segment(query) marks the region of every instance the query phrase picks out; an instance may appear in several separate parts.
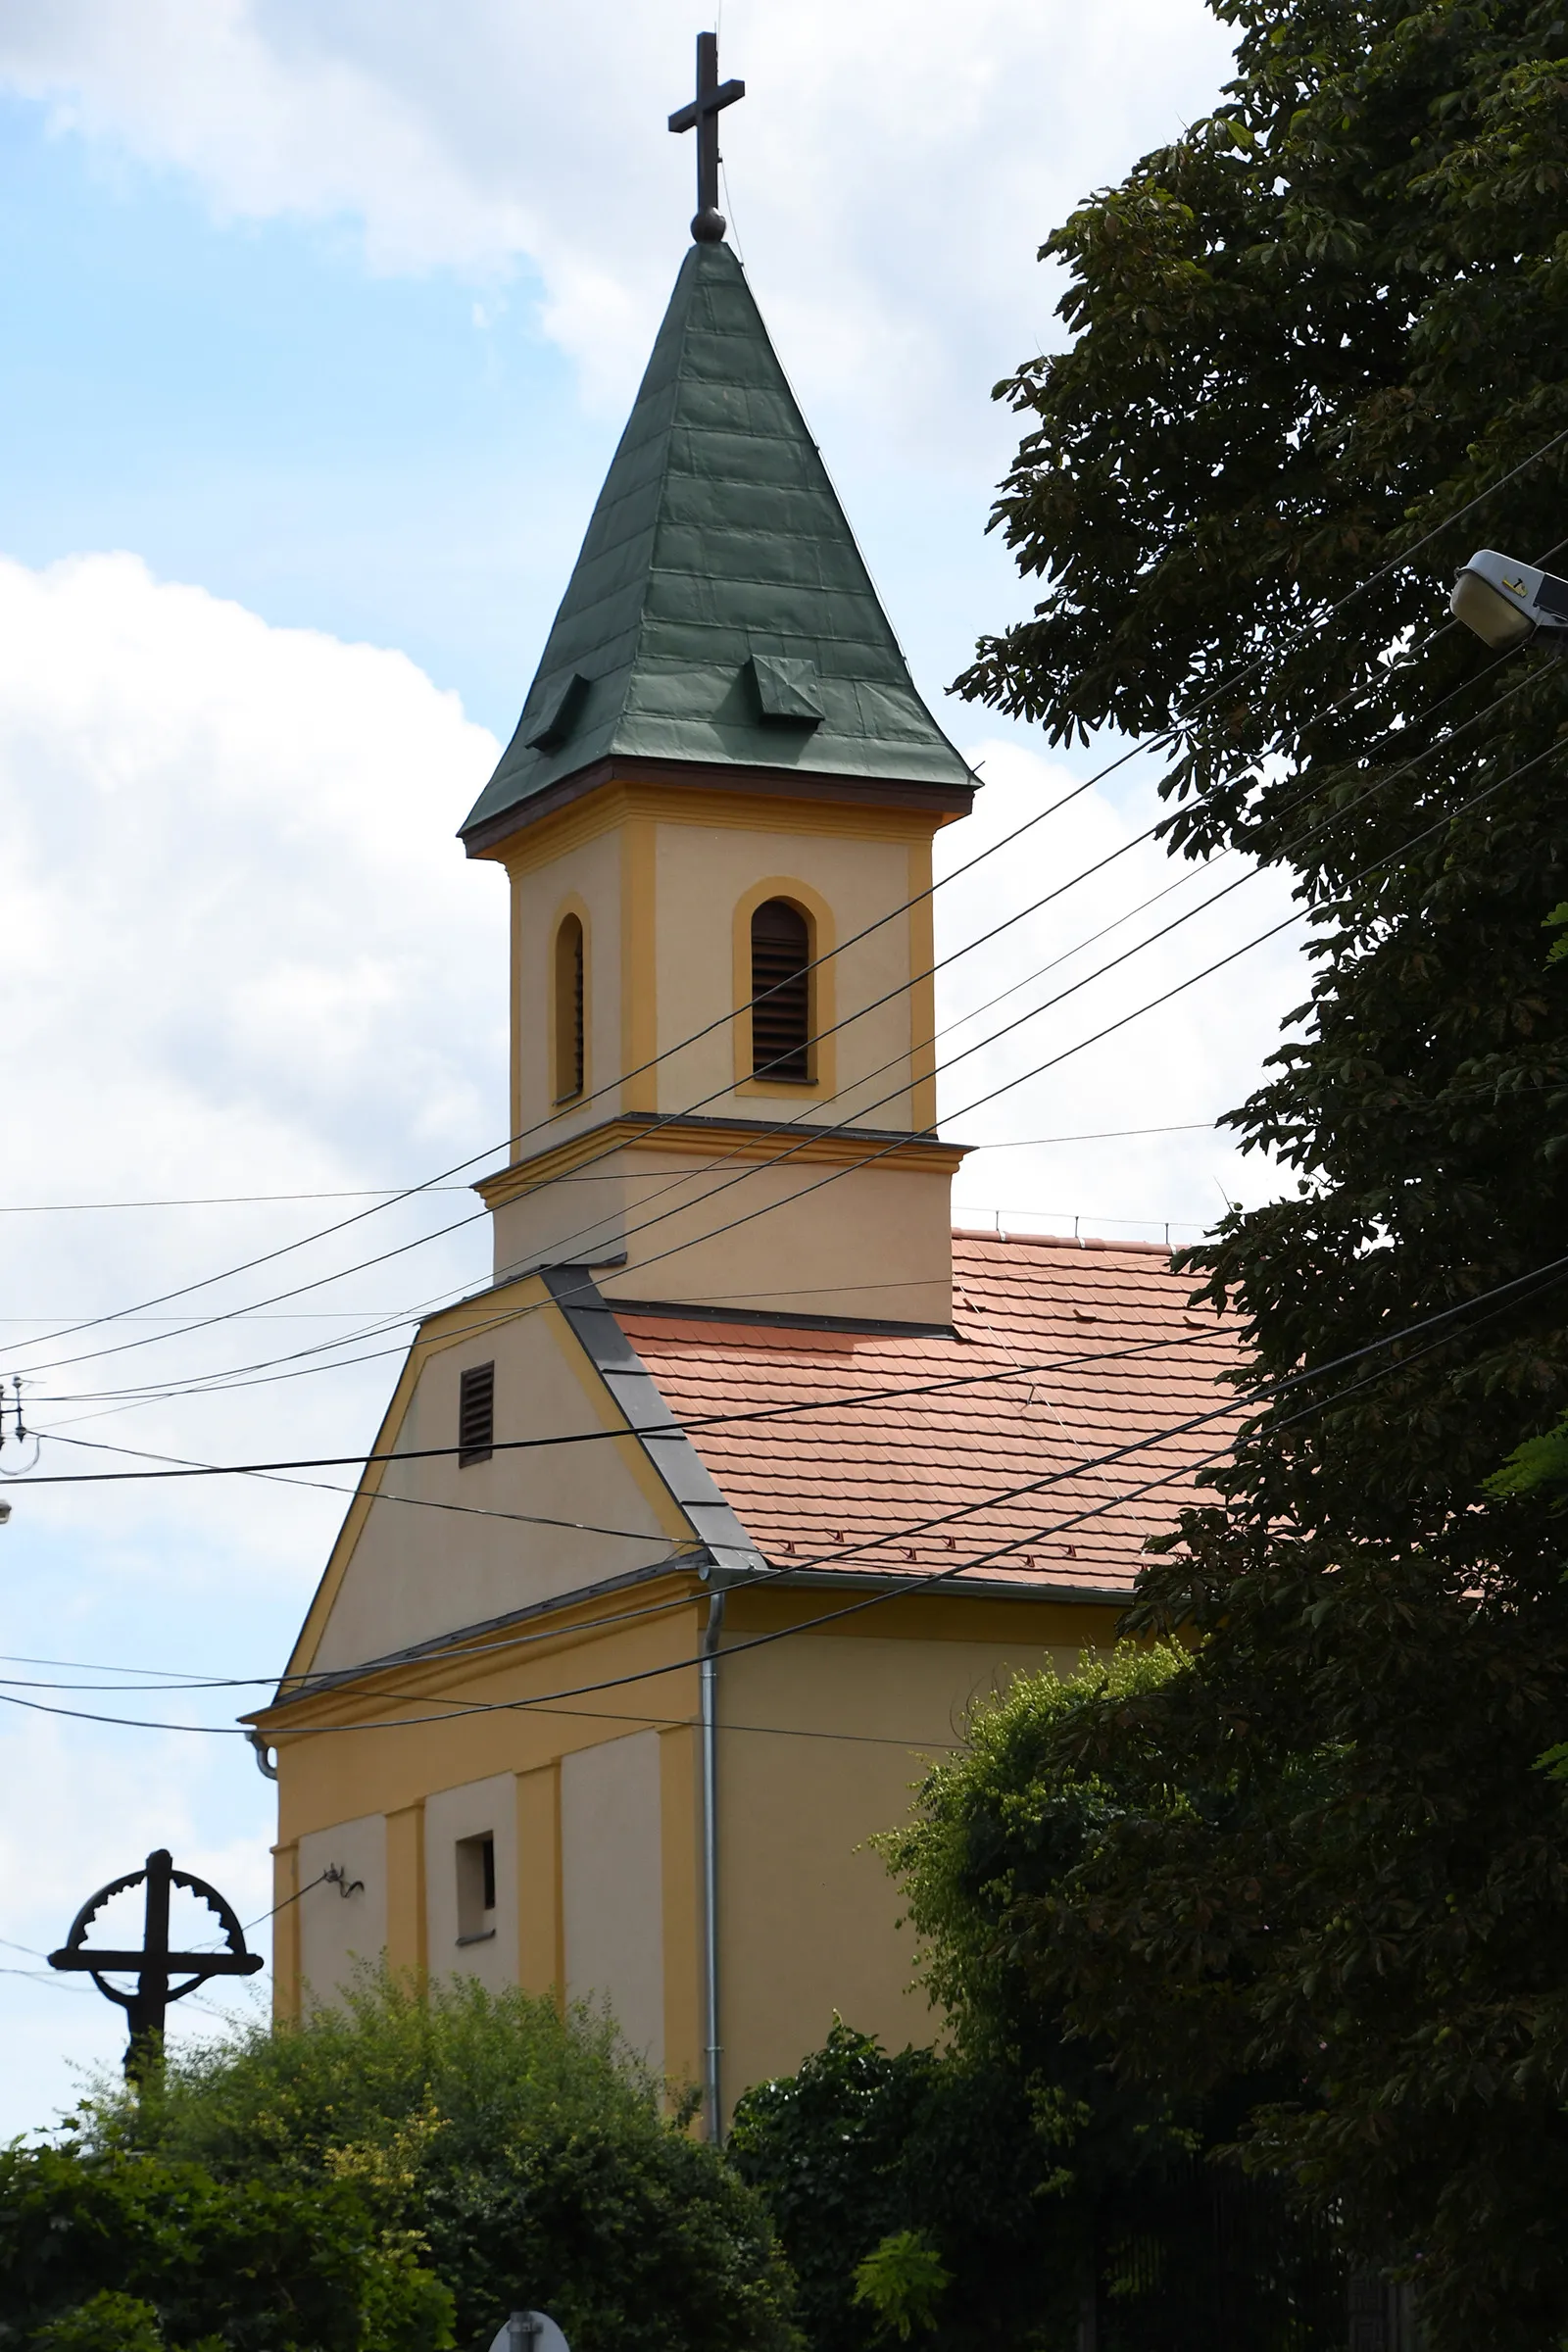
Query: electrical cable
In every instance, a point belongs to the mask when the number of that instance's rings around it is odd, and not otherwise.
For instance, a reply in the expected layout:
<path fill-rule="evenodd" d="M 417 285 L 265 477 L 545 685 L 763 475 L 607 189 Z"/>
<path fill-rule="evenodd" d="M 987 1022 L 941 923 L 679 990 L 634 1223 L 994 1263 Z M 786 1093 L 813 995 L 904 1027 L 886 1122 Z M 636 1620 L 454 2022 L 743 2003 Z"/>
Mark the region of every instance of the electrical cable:
<path fill-rule="evenodd" d="M 491 1450 L 497 1454 L 605 1443 L 622 1443 L 628 1438 L 688 1436 L 715 1427 L 731 1428 L 829 1411 L 838 1413 L 955 1390 L 994 1384 L 1148 1354 L 1178 1346 L 1195 1346 L 1225 1341 L 1225 1331 L 1220 1327 L 1213 1333 L 1190 1332 L 1110 1350 L 1078 1353 L 970 1373 L 831 1398 L 812 1397 L 794 1402 L 645 1425 L 628 1424 L 618 1429 L 597 1429 L 514 1440 L 493 1439 Z M 442 1446 L 237 1464 L 188 1465 L 162 1471 L 49 1473 L 21 1480 L 0 1479 L 0 1484 L 72 1485 L 227 1475 L 276 1476 L 305 1469 L 389 1465 L 454 1457 L 464 1449 L 456 1444 Z M 86 1446 L 94 1442 L 63 1439 L 58 1442 Z M 129 1452 L 137 1449 L 109 1446 L 105 1450 Z"/>
<path fill-rule="evenodd" d="M 1161 744 L 1175 742 L 1222 694 L 1230 692 L 1255 672 L 1265 658 L 1261 651 L 1238 671 L 1217 683 L 1179 721 L 1154 736 L 1147 743 L 1134 746 L 1079 786 L 1028 819 L 1009 834 L 979 853 L 965 864 L 942 879 L 942 883 L 951 882 L 1021 836 L 1121 767 L 1141 752 L 1156 750 Z M 1314 634 L 1320 634 L 1323 627 L 1389 573 L 1407 565 L 1422 549 L 1546 456 L 1568 438 L 1568 427 L 1527 455 L 1519 464 L 1430 529 L 1399 554 L 1387 560 L 1384 564 L 1339 598 L 1331 601 L 1317 618 Z M 276 1250 L 270 1251 L 195 1283 L 111 1315 L 92 1318 L 23 1344 L 37 1347 L 120 1319 L 120 1314 L 137 1313 L 227 1279 L 309 1245 L 313 1241 L 325 1239 L 392 1203 L 383 1201 L 375 1208 L 366 1210 Z M 592 1101 L 609 1092 L 615 1092 L 632 1078 L 654 1068 L 671 1054 L 685 1050 L 694 1042 L 732 1021 L 737 1015 L 731 1011 L 657 1055 L 637 1069 L 622 1074 L 586 1100 Z M 932 896 L 941 883 L 934 882 L 928 889 L 914 895 L 902 906 L 828 953 L 836 956 Z M 493 1149 L 470 1155 L 438 1175 L 392 1198 L 396 1200 L 411 1199 L 492 1155 Z M 1328 709 L 1332 711 L 1358 693 L 1363 696 L 1380 690 L 1396 673 L 1392 667 L 1363 688 L 1349 691 Z M 524 1140 L 530 1134 L 546 1130 L 554 1122 L 547 1120 L 508 1140 L 509 1146 Z M 815 958 L 818 963 L 828 958 Z"/>
<path fill-rule="evenodd" d="M 950 1072 L 957 1063 L 974 1054 L 985 1050 L 1029 1020 L 1039 1017 L 1043 1012 L 1054 1007 L 1130 958 L 1184 925 L 1254 877 L 1257 873 L 1268 869 L 1255 867 L 1224 886 L 1197 906 L 1188 910 L 1154 933 L 1148 936 L 1092 973 L 1085 975 L 1065 989 L 1020 1015 L 998 1030 L 966 1047 L 957 1054 L 949 1056 L 945 1066 Z M 1447 747 L 1453 739 L 1453 735 L 1491 715 L 1530 682 L 1528 673 L 1484 710 L 1465 720 L 1439 745 L 1430 747 L 1425 752 L 1417 754 L 1375 783 L 1369 786 L 1348 807 L 1329 811 L 1319 818 L 1289 846 L 1294 849 L 1299 847 L 1303 841 L 1310 839 L 1326 826 L 1348 814 L 1377 792 L 1385 789 L 1424 760 L 1436 756 L 1437 752 Z M 846 1130 L 844 1124 L 808 1120 L 803 1110 L 794 1120 L 781 1123 L 771 1131 L 778 1135 L 795 1130 L 801 1139 L 794 1147 L 776 1154 L 772 1158 L 748 1162 L 738 1175 L 710 1188 L 708 1194 L 700 1196 L 698 1205 L 704 1200 L 713 1198 L 753 1175 L 768 1170 L 795 1156 L 800 1150 L 808 1146 L 810 1142 L 829 1135 L 843 1134 Z M 104 1357 L 131 1351 L 145 1346 L 159 1344 L 163 1339 L 184 1336 L 193 1331 L 211 1327 L 215 1324 L 233 1319 L 233 1314 L 240 1310 L 230 1310 L 230 1313 L 218 1315 L 193 1325 L 184 1326 L 180 1331 L 159 1334 L 156 1339 L 131 1341 L 114 1348 L 89 1350 L 79 1356 L 63 1359 L 57 1359 L 55 1363 L 37 1367 L 38 1371 L 66 1368 L 78 1362 L 103 1360 Z M 1314 907 L 1309 902 L 1282 923 L 1248 944 L 1248 948 L 1262 944 L 1292 923 L 1311 913 L 1323 911 L 1322 907 Z M 664 1212 L 664 1216 L 646 1218 L 628 1228 L 626 1238 L 649 1229 L 653 1226 L 664 1221 L 668 1214 L 688 1214 L 694 1203 L 685 1200 L 677 1210 Z M 277 1304 L 281 1299 L 300 1296 L 307 1291 L 318 1288 L 335 1280 L 344 1279 L 340 1273 L 334 1276 L 324 1277 L 315 1283 L 302 1286 L 259 1303 L 266 1305 Z M 881 1108 L 906 1091 L 906 1086 L 902 1084 L 868 1106 L 863 1107 L 858 1115 L 857 1125 L 871 1111 Z M 353 1345 L 357 1339 L 369 1336 L 379 1336 L 375 1331 L 368 1330 L 356 1335 L 339 1335 L 337 1340 L 314 1350 L 302 1350 L 297 1353 L 322 1352 L 331 1348 Z M 887 1156 L 889 1152 L 900 1150 L 908 1139 L 902 1136 L 898 1141 L 868 1155 L 866 1159 L 851 1165 L 858 1166 L 870 1164 L 877 1159 Z M 646 1141 L 647 1137 L 657 1133 L 661 1125 L 666 1125 L 690 1113 L 670 1113 L 663 1120 L 654 1122 L 647 1132 L 647 1136 L 639 1136 L 638 1141 Z M 568 1250 L 573 1243 L 587 1240 L 594 1231 L 595 1227 L 584 1227 L 575 1234 L 567 1236 L 562 1247 Z M 1023 1074 L 1018 1079 L 1008 1082 L 1009 1086 L 1013 1084 L 1027 1083 L 1030 1079 L 1041 1074 L 1041 1069 L 1055 1066 L 1055 1062 L 1052 1061 Z M 384 1262 L 384 1257 L 403 1254 L 409 1249 L 423 1246 L 414 1242 L 395 1250 L 383 1253 L 383 1257 L 366 1261 L 369 1264 Z M 966 1105 L 964 1110 L 954 1115 L 961 1116 L 985 1102 L 995 1099 L 995 1094 L 979 1098 L 977 1102 Z M 1460 809 L 1449 811 L 1447 817 L 1439 821 L 1450 821 L 1470 808 L 1476 805 L 1475 800 L 1461 805 Z M 1101 1038 L 1112 1032 L 1109 1028 L 1097 1033 L 1094 1038 L 1082 1042 L 1080 1046 L 1070 1050 L 1074 1052 L 1083 1050 L 1084 1045 L 1100 1042 Z M 1207 967 L 1197 978 L 1208 977 L 1211 972 L 1220 968 L 1235 957 L 1225 957 L 1215 964 Z M 1181 993 L 1179 989 L 1154 1000 L 1152 1004 L 1138 1008 L 1140 1012 L 1151 1009 L 1167 1001 L 1172 994 Z M 1402 846 L 1398 856 L 1427 836 L 1423 833 L 1413 837 Z M 682 1188 L 689 1178 L 683 1175 L 666 1186 L 665 1190 Z M 701 1242 L 715 1237 L 704 1234 L 681 1246 L 687 1248 L 697 1246 Z M 650 1264 L 660 1262 L 662 1257 L 673 1253 L 666 1251 L 643 1262 Z M 873 1079 L 894 1064 L 884 1063 L 879 1071 L 873 1071 L 868 1076 Z M 850 1017 L 857 1018 L 877 1007 L 873 1005 L 860 1008 L 859 1012 Z M 1526 767 L 1514 770 L 1512 775 L 1499 782 L 1513 781 L 1513 776 L 1526 772 Z M 857 1087 L 867 1082 L 866 1074 L 862 1074 L 854 1082 Z M 222 1386 L 222 1375 L 214 1376 L 214 1386 Z M 1446 696 L 1433 709 L 1441 708 L 1443 703 L 1453 698 Z M 895 1058 L 901 1065 L 906 1056 L 901 1054 Z M 537 1189 L 542 1191 L 550 1180 L 546 1179 Z M 721 1233 L 731 1228 L 722 1225 L 716 1230 Z M 1354 882 L 1364 878 L 1364 873 L 1352 878 Z M 1047 896 L 1052 897 L 1060 895 L 1060 889 Z M 1123 1022 L 1111 1025 L 1112 1028 L 1124 1026 Z M 1154 894 L 1156 898 L 1167 894 L 1161 892 Z M 817 1188 L 812 1186 L 805 1188 L 808 1192 Z M 1071 883 L 1062 885 L 1061 889 L 1071 887 Z M 475 1220 L 464 1219 L 460 1223 L 466 1223 Z M 1065 960 L 1065 957 L 1056 957 L 1055 961 Z M 351 1270 L 355 1271 L 364 1270 L 363 1266 Z M 407 1318 L 398 1317 L 399 1324 Z M 620 1149 L 618 1144 L 609 1149 Z M 1373 872 L 1375 866 L 1364 870 Z M 1010 989 L 1003 994 L 1014 993 Z M 1005 1092 L 1007 1087 L 996 1091 Z M 838 1173 L 850 1172 L 847 1168 Z M 457 1230 L 455 1226 L 445 1231 Z M 896 995 L 903 991 L 889 992 Z M 852 1090 L 845 1088 L 840 1093 Z M 486 1212 L 480 1211 L 475 1214 L 480 1215 Z M 812 1104 L 813 1109 L 821 1106 Z M 972 1014 L 963 1018 L 973 1018 Z M 1048 964 L 1045 969 L 1053 968 Z M 1057 1056 L 1058 1060 L 1066 1056 Z M 25 1343 L 31 1345 L 40 1343 Z"/>
<path fill-rule="evenodd" d="M 1294 925 L 1314 914 L 1325 915 L 1344 896 L 1343 890 L 1322 904 L 1305 903 L 1278 923 L 1083 1040 L 968 1102 L 956 1116 L 963 1116 L 1018 1086 L 1029 1082 L 1162 1005 Z M 1403 858 L 1413 848 L 1494 797 L 1498 792 L 1564 748 L 1555 743 L 1455 808 L 1445 811 L 1434 823 L 1401 843 L 1394 853 L 1373 861 L 1350 878 L 1344 888 L 1351 888 Z M 719 1226 L 640 1260 L 638 1273 L 689 1249 L 709 1243 L 770 1212 L 780 1203 L 772 1202 L 730 1219 Z M 902 1137 L 800 1189 L 789 1197 L 791 1206 L 845 1175 L 858 1171 L 905 1148 L 908 1138 Z M 731 1188 L 761 1168 L 775 1167 L 808 1147 L 813 1137 L 807 1133 L 797 1145 L 768 1161 L 757 1163 L 723 1185 L 713 1187 L 704 1200 Z M 1047 1007 L 1038 1007 L 996 1035 L 1003 1035 Z M 538 1306 L 516 1310 L 518 1316 L 538 1311 Z M 626 1238 L 643 1228 L 629 1227 Z M 956 1060 L 981 1049 L 977 1045 Z M 648 1223 L 665 1222 L 662 1216 Z"/>
<path fill-rule="evenodd" d="M 1262 1385 L 1205 1412 L 1169 1425 L 1089 1462 L 1081 1462 L 903 1529 L 902 1536 L 919 1534 L 1123 1459 L 1320 1380 L 1534 1284 L 1538 1295 L 1568 1279 L 1567 1252 L 1466 1299 L 1401 1326 L 1337 1357 Z M 797 1624 L 729 1645 L 726 1658 L 832 1624 L 883 1602 L 949 1582 L 961 1591 L 965 1577 L 1029 1545 L 1036 1546 L 1191 1474 L 1231 1450 L 1229 1443 L 1212 1453 L 1184 1461 L 1156 1478 L 1061 1520 L 1008 1540 L 956 1569 L 947 1564 L 926 1575 L 892 1579 L 887 1589 Z M 414 1728 L 478 1714 L 524 1711 L 662 1677 L 701 1663 L 697 1655 L 523 1700 L 483 1702 L 449 1708 L 424 1717 L 309 1727 L 308 1738 L 325 1731 L 361 1731 Z M 172 1724 L 158 1720 L 122 1718 L 23 1699 L 0 1690 L 0 1701 L 33 1711 L 121 1726 L 249 1739 L 244 1727 Z M 767 1574 L 796 1579 L 811 1567 L 834 1568 L 858 1551 L 881 1549 L 899 1538 L 884 1534 L 815 1561 L 799 1561 Z M 318 1677 L 315 1690 L 292 1692 L 282 1705 L 317 1696 L 397 1663 L 381 1660 Z M 1345 1388 L 1304 1407 L 1294 1419 L 1308 1418 L 1353 1391 Z M 1403 1358 L 1354 1385 L 1359 1387 L 1402 1369 L 1411 1358 Z M 769 1578 L 741 1579 L 737 1589 L 752 1590 Z M 439 1652 L 430 1661 L 438 1666 L 447 1653 Z"/>

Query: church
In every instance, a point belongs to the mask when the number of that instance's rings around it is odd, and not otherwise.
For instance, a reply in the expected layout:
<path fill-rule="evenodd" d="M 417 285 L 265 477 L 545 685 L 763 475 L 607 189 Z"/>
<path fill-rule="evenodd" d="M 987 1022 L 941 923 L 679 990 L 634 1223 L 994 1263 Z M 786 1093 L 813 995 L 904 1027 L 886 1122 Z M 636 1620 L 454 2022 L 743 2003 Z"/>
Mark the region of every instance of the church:
<path fill-rule="evenodd" d="M 280 2012 L 329 1998 L 361 1959 L 609 2004 L 629 2045 L 674 2087 L 699 2086 L 710 2134 L 748 2084 L 793 2069 L 840 2017 L 897 2047 L 934 2033 L 874 1836 L 902 1819 L 924 1770 L 960 1741 L 967 1711 L 1016 1676 L 1110 1643 L 1146 1541 L 1196 1494 L 1233 1344 L 1157 1249 L 953 1231 L 949 1188 L 963 1148 L 937 1133 L 932 841 L 969 810 L 977 781 L 922 702 L 711 199 L 717 70 L 710 53 L 695 109 L 708 198 L 511 744 L 461 833 L 467 855 L 503 867 L 511 898 L 511 1160 L 477 1185 L 493 1222 L 494 1280 L 421 1323 L 274 1699 L 250 1720 L 277 1794 L 275 1989 Z"/>

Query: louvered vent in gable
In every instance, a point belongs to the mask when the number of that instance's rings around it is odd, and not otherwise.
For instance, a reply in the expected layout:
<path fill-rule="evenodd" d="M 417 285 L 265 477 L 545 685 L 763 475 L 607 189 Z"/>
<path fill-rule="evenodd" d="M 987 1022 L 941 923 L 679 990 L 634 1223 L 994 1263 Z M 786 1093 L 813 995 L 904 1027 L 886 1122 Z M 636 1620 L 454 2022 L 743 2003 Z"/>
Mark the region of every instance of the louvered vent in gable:
<path fill-rule="evenodd" d="M 495 1365 L 492 1361 L 465 1369 L 461 1374 L 459 1421 L 459 1464 L 465 1466 L 491 1459 L 494 1443 L 494 1410 Z"/>

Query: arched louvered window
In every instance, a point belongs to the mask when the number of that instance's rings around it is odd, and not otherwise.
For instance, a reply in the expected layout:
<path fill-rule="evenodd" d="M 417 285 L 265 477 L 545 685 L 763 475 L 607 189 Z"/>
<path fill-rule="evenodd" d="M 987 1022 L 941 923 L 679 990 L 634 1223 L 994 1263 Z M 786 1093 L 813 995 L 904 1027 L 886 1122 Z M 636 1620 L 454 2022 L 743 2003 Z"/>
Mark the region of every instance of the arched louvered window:
<path fill-rule="evenodd" d="M 771 899 L 756 908 L 751 924 L 753 1075 L 772 1081 L 809 1083 L 811 1076 L 811 930 L 806 914 L 786 900 Z"/>
<path fill-rule="evenodd" d="M 555 1044 L 554 1098 L 559 1104 L 581 1096 L 585 1081 L 585 944 L 582 921 L 575 913 L 567 912 L 559 924 L 555 946 Z"/>

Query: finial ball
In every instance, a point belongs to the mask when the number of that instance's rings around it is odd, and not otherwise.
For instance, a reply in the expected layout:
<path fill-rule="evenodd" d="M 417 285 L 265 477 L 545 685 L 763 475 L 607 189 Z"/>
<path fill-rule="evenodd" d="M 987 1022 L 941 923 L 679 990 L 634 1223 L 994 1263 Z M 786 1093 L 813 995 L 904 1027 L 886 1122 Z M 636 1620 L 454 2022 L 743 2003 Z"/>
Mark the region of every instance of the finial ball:
<path fill-rule="evenodd" d="M 722 240 L 726 229 L 726 221 L 724 216 L 712 207 L 708 207 L 698 213 L 691 221 L 691 234 L 697 243 L 716 243 Z"/>

